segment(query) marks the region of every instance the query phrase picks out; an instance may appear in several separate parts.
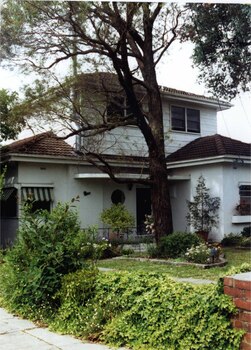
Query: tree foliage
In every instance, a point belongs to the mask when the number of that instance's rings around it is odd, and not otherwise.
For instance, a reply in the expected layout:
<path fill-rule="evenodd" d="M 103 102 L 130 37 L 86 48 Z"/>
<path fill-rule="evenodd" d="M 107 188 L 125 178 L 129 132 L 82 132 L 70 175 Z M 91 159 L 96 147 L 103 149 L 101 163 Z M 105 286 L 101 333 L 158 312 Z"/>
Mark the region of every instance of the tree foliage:
<path fill-rule="evenodd" d="M 230 5 L 204 7 L 200 5 L 185 7 L 176 3 L 123 2 L 45 1 L 22 1 L 8 0 L 2 10 L 2 28 L 1 35 L 2 49 L 0 58 L 4 61 L 8 60 L 15 64 L 19 63 L 25 72 L 34 71 L 41 73 L 49 80 L 49 90 L 37 85 L 35 91 L 28 90 L 27 101 L 24 105 L 23 113 L 36 115 L 47 114 L 56 116 L 57 120 L 61 120 L 71 131 L 68 135 L 81 134 L 82 137 L 91 137 L 109 132 L 117 127 L 133 124 L 139 129 L 147 145 L 149 174 L 148 184 L 152 187 L 152 209 L 157 240 L 162 235 L 172 232 L 172 217 L 169 196 L 165 155 L 165 142 L 161 94 L 156 75 L 156 66 L 176 40 L 188 38 L 195 42 L 196 48 L 194 58 L 202 69 L 202 74 L 215 89 L 216 93 L 220 92 L 220 83 L 225 86 L 224 95 L 233 94 L 233 88 L 246 88 L 247 82 L 238 72 L 240 63 L 235 60 L 228 68 L 229 60 L 224 61 L 222 57 L 229 45 L 225 42 L 229 32 L 234 36 L 238 27 L 236 16 L 226 17 L 230 12 Z M 114 73 L 118 83 L 115 94 L 119 92 L 125 96 L 130 115 L 126 117 L 119 115 L 111 120 L 106 118 L 105 109 L 101 113 L 94 102 L 92 106 L 99 116 L 94 118 L 92 113 L 85 113 L 81 107 L 83 100 L 83 90 L 86 98 L 88 89 L 79 83 L 82 73 L 93 72 L 100 70 Z M 73 66 L 74 73 L 64 82 L 56 76 L 58 65 L 68 76 L 69 68 Z M 237 76 L 230 85 L 225 84 L 221 72 L 223 60 L 227 70 L 230 74 L 230 80 Z M 102 162 L 107 173 L 118 182 L 107 163 L 103 162 L 102 158 L 97 151 L 95 164 Z M 233 57 L 238 56 L 240 44 L 238 40 L 233 39 Z M 208 46 L 210 54 L 203 60 L 202 50 L 200 42 Z M 211 77 L 207 72 L 216 73 L 217 85 L 210 82 Z M 241 32 L 248 27 L 248 19 L 243 14 L 242 19 L 247 23 L 242 25 Z M 50 80 L 56 78 L 57 88 L 51 87 Z M 183 21 L 186 13 L 192 17 L 190 22 Z M 237 5 L 236 9 L 244 14 L 241 6 Z M 220 17 L 224 16 L 224 26 Z M 225 23 L 230 25 L 225 30 Z M 58 98 L 64 99 L 63 104 Z M 204 21 L 199 21 L 201 15 Z M 241 68 L 245 67 L 243 60 Z M 77 125 L 72 121 L 77 121 Z"/>
<path fill-rule="evenodd" d="M 209 192 L 211 191 L 206 187 L 205 180 L 204 176 L 200 176 L 196 188 L 196 194 L 193 200 L 188 202 L 188 213 L 187 218 L 188 224 L 192 225 L 193 229 L 197 232 L 202 231 L 210 232 L 213 227 L 217 227 L 219 217 L 217 212 L 220 206 L 220 197 L 211 197 Z"/>
<path fill-rule="evenodd" d="M 9 92 L 5 89 L 1 89 L 0 92 L 0 134 L 1 140 L 15 139 L 22 129 L 25 124 L 23 117 L 18 118 L 15 114 L 15 107 L 18 101 L 18 94 L 15 92 Z"/>
<path fill-rule="evenodd" d="M 122 121 L 118 118 L 112 122 L 105 119 L 103 113 L 99 119 L 94 118 L 90 119 L 82 118 L 75 133 L 80 133 L 84 136 L 91 136 L 111 130 L 119 126 L 134 123 L 142 133 L 148 148 L 149 160 L 150 183 L 152 187 L 152 203 L 157 239 L 160 235 L 172 232 L 172 223 L 165 157 L 164 130 L 163 122 L 162 103 L 156 76 L 155 67 L 173 42 L 177 39 L 182 22 L 181 18 L 184 11 L 175 4 L 163 5 L 159 3 L 71 2 L 66 1 L 62 2 L 36 2 L 24 1 L 18 4 L 11 0 L 3 10 L 4 30 L 12 32 L 13 40 L 4 39 L 3 52 L 4 57 L 18 58 L 19 61 L 29 62 L 32 68 L 41 71 L 51 70 L 55 66 L 69 59 L 73 60 L 76 68 L 76 57 L 78 57 L 78 69 L 90 68 L 95 71 L 97 67 L 103 66 L 106 71 L 111 71 L 115 73 L 122 93 L 124 94 L 130 107 L 132 117 Z M 75 90 L 73 95 L 66 98 L 73 105 L 74 115 L 80 117 L 80 108 L 76 108 L 78 100 Z M 144 109 L 141 103 L 142 94 L 145 98 Z M 140 99 L 137 92 L 141 88 L 141 94 Z M 65 91 L 64 87 L 59 80 L 59 85 Z M 27 63 L 23 68 L 28 69 Z M 66 114 L 60 112 L 61 117 Z"/>
<path fill-rule="evenodd" d="M 251 67 L 251 6 L 242 4 L 213 4 L 206 3 L 202 4 L 193 4 L 189 6 L 191 10 L 190 16 L 183 33 L 184 38 L 192 41 L 195 45 L 193 57 L 194 63 L 201 71 L 200 77 L 207 85 L 210 90 L 214 95 L 232 99 L 241 91 L 246 91 L 250 89 Z"/>

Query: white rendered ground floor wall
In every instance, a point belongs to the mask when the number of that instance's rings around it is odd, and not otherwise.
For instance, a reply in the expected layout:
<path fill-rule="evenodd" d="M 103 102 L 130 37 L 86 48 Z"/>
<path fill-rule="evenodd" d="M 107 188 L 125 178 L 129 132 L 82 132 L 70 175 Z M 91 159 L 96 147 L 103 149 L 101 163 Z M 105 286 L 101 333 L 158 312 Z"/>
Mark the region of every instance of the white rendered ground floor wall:
<path fill-rule="evenodd" d="M 103 224 L 100 220 L 100 215 L 104 208 L 109 208 L 112 204 L 112 195 L 115 190 L 120 190 L 124 196 L 124 205 L 135 216 L 135 226 L 139 224 L 139 216 L 141 216 L 141 222 L 144 210 L 149 211 L 149 195 L 149 189 L 145 186 L 135 184 L 132 186 L 128 184 L 118 184 L 98 172 L 94 167 L 85 165 L 73 164 L 57 164 L 53 162 L 48 163 L 44 162 L 20 162 L 17 169 L 10 174 L 8 180 L 20 190 L 23 186 L 50 186 L 53 190 L 53 195 L 54 199 L 50 206 L 55 206 L 57 202 L 67 202 L 74 198 L 79 198 L 74 204 L 78 211 L 82 228 L 94 225 L 99 228 L 103 228 Z M 199 164 L 191 166 L 185 165 L 170 169 L 170 192 L 174 231 L 191 231 L 186 222 L 187 208 L 187 201 L 193 199 L 198 179 L 202 174 L 206 181 L 206 185 L 210 190 L 211 197 L 220 197 L 221 203 L 219 211 L 219 226 L 210 233 L 210 238 L 217 241 L 221 241 L 225 234 L 229 234 L 230 232 L 239 233 L 246 226 L 250 225 L 250 217 L 240 217 L 237 213 L 235 208 L 239 201 L 239 186 L 243 183 L 250 183 L 250 169 L 247 165 L 234 169 L 231 163 L 222 162 L 217 164 Z M 19 206 L 18 216 L 20 216 L 21 196 L 18 196 Z"/>

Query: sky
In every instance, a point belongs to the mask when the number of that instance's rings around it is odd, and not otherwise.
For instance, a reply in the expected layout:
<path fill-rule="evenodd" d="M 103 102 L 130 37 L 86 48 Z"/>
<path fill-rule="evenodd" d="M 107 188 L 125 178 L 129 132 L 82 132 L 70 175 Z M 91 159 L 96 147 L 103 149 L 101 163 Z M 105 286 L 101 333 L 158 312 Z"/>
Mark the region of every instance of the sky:
<path fill-rule="evenodd" d="M 188 43 L 175 43 L 170 54 L 161 61 L 157 70 L 158 82 L 161 85 L 203 95 L 208 95 L 204 85 L 198 83 L 197 79 L 199 71 L 193 67 L 191 58 L 192 52 L 192 46 Z M 218 133 L 225 136 L 245 142 L 251 143 L 251 92 L 247 92 L 239 95 L 236 99 L 231 101 L 233 107 L 228 110 L 218 112 L 217 121 L 218 129 Z M 4 88 L 13 91 L 17 91 L 25 84 L 32 82 L 32 76 L 23 76 L 16 70 L 11 71 L 0 67 L 0 88 Z M 23 138 L 31 134 L 24 130 L 19 136 L 19 138 Z"/>

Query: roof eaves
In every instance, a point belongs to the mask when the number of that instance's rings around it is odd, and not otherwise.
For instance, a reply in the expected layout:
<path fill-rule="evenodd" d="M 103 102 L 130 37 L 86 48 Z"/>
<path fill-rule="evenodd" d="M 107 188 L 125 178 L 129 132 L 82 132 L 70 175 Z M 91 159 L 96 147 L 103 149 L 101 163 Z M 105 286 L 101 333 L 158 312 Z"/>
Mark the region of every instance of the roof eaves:
<path fill-rule="evenodd" d="M 238 157 L 235 155 L 221 155 L 219 156 L 209 157 L 193 159 L 186 160 L 174 161 L 167 162 L 167 168 L 169 169 L 174 168 L 178 168 L 192 166 L 204 165 L 217 163 L 228 162 L 233 162 Z M 248 164 L 251 164 L 251 157 L 249 156 L 242 156 L 241 159 Z"/>
<path fill-rule="evenodd" d="M 170 98 L 173 98 L 181 101 L 191 101 L 196 102 L 201 104 L 210 105 L 217 108 L 217 110 L 225 110 L 230 108 L 234 105 L 230 103 L 229 102 L 218 99 L 212 97 L 208 97 L 201 95 L 194 94 L 179 90 L 169 88 L 161 86 L 160 89 L 161 93 Z"/>

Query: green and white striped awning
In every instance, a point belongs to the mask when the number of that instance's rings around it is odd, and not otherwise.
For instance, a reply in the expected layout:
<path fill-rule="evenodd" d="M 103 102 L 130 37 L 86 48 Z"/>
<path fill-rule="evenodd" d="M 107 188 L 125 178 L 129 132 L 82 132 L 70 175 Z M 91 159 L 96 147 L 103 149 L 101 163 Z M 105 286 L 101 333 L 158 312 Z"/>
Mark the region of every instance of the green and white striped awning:
<path fill-rule="evenodd" d="M 44 201 L 46 202 L 53 201 L 53 188 L 47 187 L 22 187 L 21 190 L 21 199 L 24 201 L 30 200 L 39 201 Z"/>

